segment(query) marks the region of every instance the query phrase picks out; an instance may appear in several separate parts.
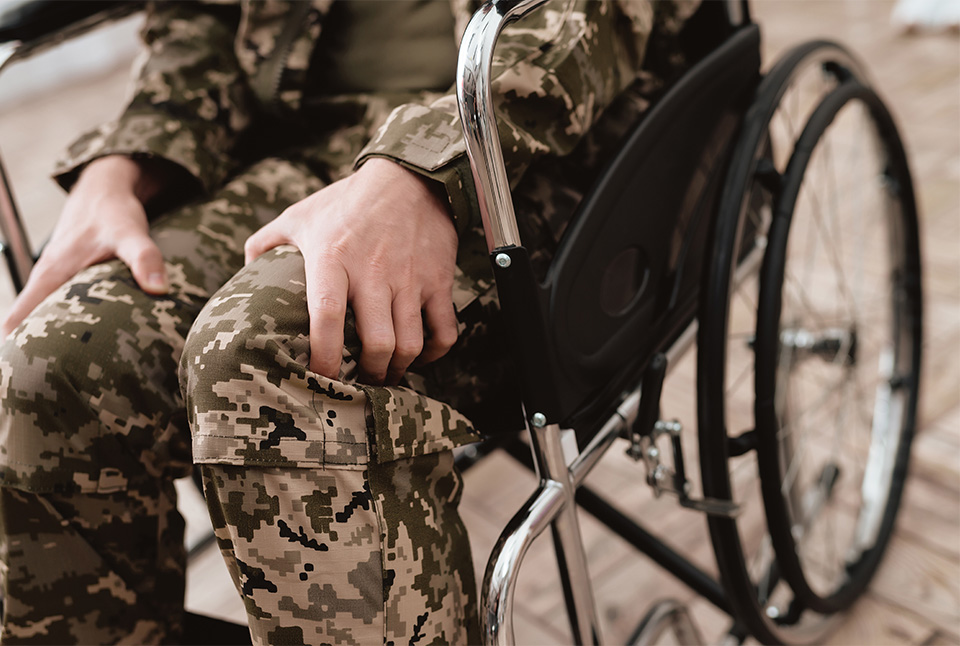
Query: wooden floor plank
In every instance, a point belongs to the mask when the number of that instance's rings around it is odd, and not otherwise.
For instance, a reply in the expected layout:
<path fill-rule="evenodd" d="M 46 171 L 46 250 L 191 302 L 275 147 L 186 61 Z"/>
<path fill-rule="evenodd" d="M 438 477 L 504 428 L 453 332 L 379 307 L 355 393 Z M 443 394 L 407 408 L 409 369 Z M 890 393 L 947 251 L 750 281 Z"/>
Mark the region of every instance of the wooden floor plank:
<path fill-rule="evenodd" d="M 824 646 L 901 646 L 909 644 L 920 644 L 930 639 L 935 631 L 927 622 L 904 609 L 888 602 L 871 593 L 862 598 L 830 637 Z"/>
<path fill-rule="evenodd" d="M 960 560 L 946 557 L 902 536 L 895 536 L 892 541 L 871 588 L 876 597 L 909 610 L 933 626 L 949 634 L 960 634 Z"/>

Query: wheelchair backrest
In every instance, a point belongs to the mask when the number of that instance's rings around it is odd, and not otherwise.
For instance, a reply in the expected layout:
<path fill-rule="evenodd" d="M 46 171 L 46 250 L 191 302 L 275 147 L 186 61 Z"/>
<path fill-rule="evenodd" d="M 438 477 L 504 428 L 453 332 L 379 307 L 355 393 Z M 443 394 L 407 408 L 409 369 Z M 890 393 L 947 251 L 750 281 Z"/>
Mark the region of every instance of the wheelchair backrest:
<path fill-rule="evenodd" d="M 760 77 L 759 28 L 749 24 L 738 29 L 682 76 L 646 113 L 579 208 L 565 234 L 543 283 L 532 284 L 517 280 L 519 265 L 529 262 L 523 247 L 505 250 L 514 260 L 510 269 L 494 266 L 504 316 L 515 339 L 528 414 L 542 412 L 550 422 L 566 423 L 602 390 L 623 388 L 638 375 L 653 353 L 668 345 L 695 316 L 702 267 L 727 160 L 743 114 Z"/>

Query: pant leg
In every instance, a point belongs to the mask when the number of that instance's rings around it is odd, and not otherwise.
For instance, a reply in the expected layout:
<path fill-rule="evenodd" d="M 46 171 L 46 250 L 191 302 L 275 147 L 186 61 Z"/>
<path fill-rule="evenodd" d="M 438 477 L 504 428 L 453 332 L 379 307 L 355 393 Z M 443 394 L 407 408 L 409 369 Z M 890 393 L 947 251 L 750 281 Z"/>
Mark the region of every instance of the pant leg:
<path fill-rule="evenodd" d="M 243 264 L 243 240 L 287 206 L 322 186 L 307 168 L 280 160 L 265 160 L 236 178 L 212 197 L 179 209 L 157 221 L 151 232 L 164 255 L 172 286 L 171 294 L 157 298 L 140 292 L 124 265 L 115 260 L 85 269 L 42 303 L 0 347 L 0 554 L 5 600 L 3 642 L 64 643 L 153 643 L 176 640 L 182 612 L 183 578 L 182 530 L 171 480 L 191 470 L 189 430 L 178 385 L 177 367 L 189 327 L 210 295 Z"/>
<path fill-rule="evenodd" d="M 186 556 L 183 541 L 183 520 L 176 508 L 176 494 L 171 480 L 155 481 L 156 490 L 142 488 L 105 494 L 39 494 L 7 487 L 0 488 L 0 559 L 3 563 L 4 593 L 3 597 L 4 621 L 2 640 L 4 644 L 32 643 L 59 644 L 80 643 L 91 644 L 128 643 L 132 644 L 175 643 L 183 611 L 183 579 Z"/>
<path fill-rule="evenodd" d="M 308 371 L 309 345 L 303 259 L 292 247 L 281 247 L 245 267 L 212 298 L 193 327 L 182 358 L 181 379 L 193 434 L 195 460 L 204 465 L 205 491 L 221 549 L 246 606 L 254 643 L 475 643 L 479 640 L 474 577 L 466 533 L 457 511 L 462 483 L 453 466 L 452 447 L 478 438 L 467 420 L 452 408 L 409 389 L 362 386 L 354 382 L 359 343 L 350 313 L 345 332 L 344 365 L 339 379 L 332 380 Z"/>

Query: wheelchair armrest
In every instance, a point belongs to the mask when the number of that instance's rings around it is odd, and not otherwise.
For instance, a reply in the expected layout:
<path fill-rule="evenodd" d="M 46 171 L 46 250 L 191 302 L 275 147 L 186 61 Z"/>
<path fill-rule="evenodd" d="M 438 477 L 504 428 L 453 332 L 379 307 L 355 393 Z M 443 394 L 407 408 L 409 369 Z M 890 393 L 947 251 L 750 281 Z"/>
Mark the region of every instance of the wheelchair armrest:
<path fill-rule="evenodd" d="M 503 28 L 544 4 L 547 0 L 488 0 L 472 17 L 463 35 L 458 57 L 457 88 L 458 105 L 466 149 L 475 183 L 482 220 L 489 250 L 521 245 L 495 118 L 491 89 L 491 70 L 494 47 Z"/>

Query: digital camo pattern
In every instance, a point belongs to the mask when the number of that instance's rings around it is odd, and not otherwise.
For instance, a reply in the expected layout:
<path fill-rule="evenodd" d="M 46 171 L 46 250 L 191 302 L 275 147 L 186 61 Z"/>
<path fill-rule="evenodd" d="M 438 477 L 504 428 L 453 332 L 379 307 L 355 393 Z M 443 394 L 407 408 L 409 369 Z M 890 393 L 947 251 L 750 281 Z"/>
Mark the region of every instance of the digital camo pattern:
<path fill-rule="evenodd" d="M 176 507 L 176 494 L 171 480 L 143 481 L 117 493 L 80 495 L 38 494 L 0 486 L 0 564 L 2 568 L 3 628 L 0 640 L 4 644 L 138 644 L 179 643 L 183 616 L 184 572 L 186 557 L 183 541 L 183 521 Z"/>
<path fill-rule="evenodd" d="M 452 455 L 449 451 L 426 456 L 350 468 L 309 469 L 280 467 L 251 469 L 217 464 L 204 465 L 205 492 L 220 547 L 246 607 L 255 644 L 456 644 L 479 643 L 474 580 L 467 535 L 456 511 L 463 483 L 454 469 Z"/>
<path fill-rule="evenodd" d="M 0 348 L 0 442 L 2 545 L 0 549 L 7 603 L 3 640 L 10 643 L 110 643 L 122 637 L 141 644 L 175 640 L 182 603 L 182 522 L 174 507 L 170 481 L 190 472 L 186 411 L 177 386 L 176 365 L 188 330 L 212 291 L 243 263 L 242 240 L 288 205 L 323 186 L 303 165 L 271 158 L 232 181 L 211 199 L 181 208 L 154 225 L 154 236 L 164 253 L 174 289 L 169 297 L 149 297 L 137 289 L 126 267 L 115 261 L 95 266 L 79 274 L 35 311 Z M 430 618 L 414 625 L 398 620 L 399 611 L 381 612 L 380 632 L 457 635 L 473 629 L 469 548 L 455 510 L 460 484 L 446 459 L 427 455 L 478 438 L 465 418 L 450 407 L 406 389 L 362 388 L 321 378 L 327 403 L 320 416 L 303 421 L 291 380 L 273 408 L 251 423 L 221 424 L 239 444 L 255 446 L 239 463 L 248 474 L 283 464 L 317 467 L 311 460 L 318 454 L 326 467 L 363 469 L 372 453 L 395 466 L 370 465 L 373 474 L 427 470 L 421 482 L 404 480 L 402 501 L 385 476 L 376 475 L 382 488 L 376 496 L 383 536 L 378 544 L 429 568 L 430 576 L 383 570 L 405 595 L 392 606 L 410 608 L 419 603 L 409 589 L 428 598 L 428 584 L 447 591 L 430 599 Z M 288 348 L 289 357 L 252 352 L 251 360 L 271 375 L 305 373 L 307 340 L 302 258 L 290 248 L 280 248 L 247 267 L 211 303 L 190 343 L 202 339 L 207 324 L 221 314 L 217 299 L 239 304 L 246 294 L 254 308 L 287 314 L 280 336 L 268 321 L 264 328 L 223 318 L 240 346 Z M 189 347 L 187 357 L 208 357 L 227 386 L 244 373 L 233 364 L 234 352 L 206 353 L 207 342 Z M 454 298 L 461 309 L 475 312 L 478 285 L 458 271 Z M 353 376 L 359 343 L 349 321 L 343 379 Z M 320 441 L 297 441 L 293 418 L 309 433 L 335 431 Z M 432 518 L 430 534 L 415 529 L 421 512 Z M 485 327 L 461 323 L 464 343 Z M 198 423 L 197 457 L 202 462 L 206 449 Z M 232 455 L 222 444 L 213 455 L 227 463 Z M 243 434 L 253 428 L 268 435 L 253 442 Z M 50 599 L 81 599 L 62 606 L 51 607 Z M 405 513 L 406 529 L 389 528 Z M 314 469 L 289 470 L 297 480 Z M 446 472 L 433 474 L 442 460 Z M 88 541 L 92 532 L 104 540 Z M 427 378 L 417 382 L 429 391 Z"/>
<path fill-rule="evenodd" d="M 359 345 L 352 312 L 348 313 L 342 366 L 338 381 L 309 371 L 309 326 L 302 255 L 290 245 L 267 252 L 241 270 L 211 298 L 191 330 L 181 363 L 181 383 L 193 433 L 194 461 L 205 465 L 206 495 L 222 549 L 246 605 L 252 632 L 258 643 L 466 643 L 477 638 L 474 581 L 467 537 L 456 510 L 462 484 L 454 471 L 450 448 L 480 439 L 470 422 L 453 407 L 405 387 L 375 387 L 355 383 Z M 454 300 L 463 311 L 478 301 L 477 286 L 458 271 Z M 429 394 L 432 385 L 426 378 L 411 377 Z M 462 326 L 463 340 L 482 329 Z M 463 348 L 456 355 L 458 361 L 468 360 Z"/>
<path fill-rule="evenodd" d="M 156 545 L 178 543 L 180 531 L 158 483 L 185 472 L 189 465 L 184 408 L 176 387 L 176 365 L 189 327 L 208 297 L 242 265 L 242 240 L 288 205 L 338 177 L 370 155 L 385 155 L 446 185 L 461 237 L 459 282 L 470 297 L 458 303 L 463 336 L 454 353 L 408 377 L 409 389 L 360 388 L 341 381 L 303 385 L 289 363 L 259 364 L 256 376 L 236 363 L 197 379 L 221 388 L 190 410 L 215 444 L 208 470 L 255 475 L 270 468 L 298 473 L 366 474 L 381 530 L 381 557 L 402 563 L 402 572 L 382 564 L 384 624 L 388 639 L 433 634 L 438 643 L 459 641 L 474 623 L 467 544 L 455 512 L 456 475 L 443 463 L 450 447 L 476 437 L 459 410 L 478 422 L 487 394 L 517 395 L 488 328 L 496 325 L 488 262 L 476 227 L 476 199 L 454 122 L 452 95 L 332 97 L 294 113 L 305 92 L 296 86 L 321 30 L 327 0 L 313 1 L 299 31 L 256 19 L 252 6 L 279 13 L 282 3 L 159 3 L 151 7 L 143 34 L 148 48 L 131 103 L 120 119 L 77 141 L 61 168 L 60 182 L 68 187 L 85 162 L 109 153 L 162 157 L 184 167 L 212 195 L 163 219 L 154 230 L 168 263 L 173 293 L 161 298 L 142 295 L 120 262 L 105 263 L 84 271 L 45 302 L 0 350 L 0 464 L 3 480 L 3 566 L 8 572 L 8 602 L 26 608 L 3 629 L 21 641 L 112 641 L 106 630 L 125 632 L 146 643 L 175 638 L 175 627 L 165 635 L 153 609 L 164 606 L 130 592 L 157 572 L 175 589 L 183 589 L 179 567 L 157 547 L 151 563 L 132 560 L 133 548 L 118 541 L 87 553 L 69 547 L 42 578 L 32 570 L 48 553 L 25 547 L 24 535 L 71 546 L 71 535 L 125 533 L 150 541 L 146 528 L 165 528 Z M 569 152 L 622 86 L 636 79 L 649 29 L 676 30 L 690 3 L 623 2 L 568 2 L 539 22 L 519 23 L 504 35 L 497 86 L 505 117 L 501 129 L 513 183 L 533 160 Z M 549 208 L 551 187 L 531 181 L 528 201 L 532 241 L 548 240 L 566 221 Z M 222 302 L 206 322 L 252 320 L 269 332 L 265 311 Z M 104 608 L 128 607 L 112 629 L 102 627 L 110 609 L 92 617 L 86 605 L 73 599 L 108 590 Z M 256 357 L 296 355 L 302 331 L 255 353 Z M 275 137 L 267 81 L 277 77 L 283 136 Z M 298 163 L 268 160 L 222 185 L 237 169 L 282 150 Z M 184 360 L 221 361 L 204 350 L 210 339 L 192 345 Z M 250 389 L 251 382 L 272 384 L 284 382 L 294 395 L 284 400 L 278 390 Z M 473 7 L 468 0 L 453 0 L 458 26 Z M 242 411 L 243 404 L 269 393 L 265 410 Z M 291 292 L 288 272 L 264 287 Z M 406 472 L 435 462 L 440 465 L 423 478 Z M 237 528 L 225 521 L 220 535 L 240 534 Z M 210 411 L 220 412 L 226 423 L 213 424 Z M 51 611 L 50 599 L 72 600 Z M 329 413 L 345 408 L 339 425 Z M 631 29 L 613 29 L 626 16 Z M 257 334 L 240 336 L 255 347 Z M 320 433 L 307 423 L 322 420 Z M 225 357 L 244 355 L 236 346 Z M 359 148 L 378 132 L 364 153 Z M 443 406 L 414 391 L 445 401 Z"/>
<path fill-rule="evenodd" d="M 308 370 L 309 343 L 303 256 L 292 246 L 283 246 L 266 253 L 237 273 L 210 301 L 193 326 L 182 361 L 180 378 L 193 434 L 193 461 L 272 466 L 320 467 L 342 465 L 364 465 L 368 462 L 367 436 L 375 442 L 375 458 L 381 462 L 445 450 L 480 438 L 469 421 L 452 407 L 405 387 L 374 387 L 355 383 L 360 344 L 351 310 L 348 314 L 340 379 L 336 381 Z M 455 300 L 467 306 L 477 297 L 460 275 Z M 428 393 L 431 386 L 421 380 Z"/>
<path fill-rule="evenodd" d="M 358 165 L 372 155 L 391 158 L 411 169 L 445 184 L 460 234 L 479 223 L 477 201 L 465 155 L 453 89 L 441 97 L 431 93 L 393 98 L 389 119 L 361 119 L 373 102 L 370 94 L 342 96 L 324 105 L 320 114 L 308 111 L 303 103 L 311 56 L 323 34 L 323 19 L 329 12 L 330 0 L 294 1 L 272 0 L 265 2 L 151 3 L 143 32 L 149 49 L 130 104 L 119 120 L 79 139 L 58 166 L 59 181 L 69 187 L 84 163 L 109 153 L 136 154 L 162 157 L 182 166 L 210 190 L 249 157 L 250 132 L 264 126 L 264 113 L 280 114 L 295 120 L 300 109 L 300 129 L 326 138 L 340 126 L 369 144 L 350 159 Z M 569 154 L 615 96 L 638 78 L 651 33 L 675 34 L 700 0 L 558 0 L 507 28 L 500 38 L 495 63 L 493 89 L 498 110 L 500 135 L 511 181 L 516 184 L 535 158 Z M 450 0 L 458 40 L 478 1 Z"/>
<path fill-rule="evenodd" d="M 39 492 L 112 492 L 127 489 L 132 478 L 186 472 L 190 466 L 189 433 L 177 378 L 177 368 L 186 335 L 204 303 L 243 263 L 243 240 L 284 208 L 323 186 L 305 167 L 282 160 L 265 160 L 231 182 L 210 199 L 183 207 L 154 224 L 153 236 L 163 252 L 172 287 L 169 296 L 147 296 L 136 286 L 128 269 L 118 261 L 105 262 L 83 271 L 47 298 L 0 347 L 0 469 L 3 483 Z"/>
<path fill-rule="evenodd" d="M 288 205 L 323 185 L 302 165 L 276 159 L 262 161 L 205 201 L 183 207 L 154 224 L 153 234 L 165 256 L 172 285 L 170 296 L 150 297 L 136 287 L 128 270 L 118 260 L 87 268 L 45 301 L 0 347 L 0 559 L 4 603 L 2 643 L 177 643 L 183 608 L 183 522 L 176 509 L 172 480 L 191 472 L 189 428 L 177 381 L 177 366 L 187 331 L 211 293 L 243 264 L 242 240 Z"/>

